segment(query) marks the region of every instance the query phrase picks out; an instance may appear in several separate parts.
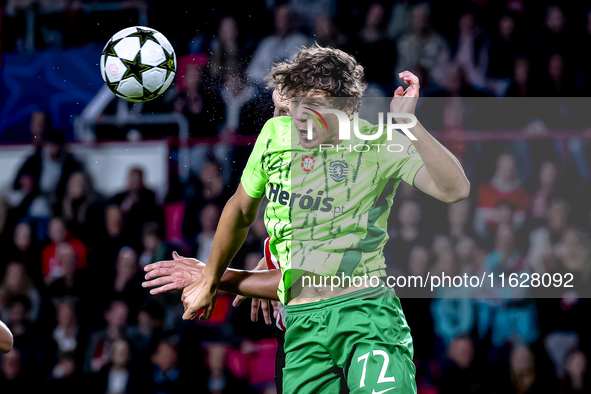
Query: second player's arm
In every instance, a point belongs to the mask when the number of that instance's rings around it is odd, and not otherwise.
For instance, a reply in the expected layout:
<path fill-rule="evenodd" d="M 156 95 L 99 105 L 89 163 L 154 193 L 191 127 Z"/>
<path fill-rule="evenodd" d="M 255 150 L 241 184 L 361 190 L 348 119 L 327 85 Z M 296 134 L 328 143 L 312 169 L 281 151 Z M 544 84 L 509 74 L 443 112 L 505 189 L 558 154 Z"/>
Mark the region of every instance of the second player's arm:
<path fill-rule="evenodd" d="M 231 269 L 227 269 L 222 277 L 219 288 L 224 291 L 251 298 L 256 298 L 274 300 L 278 301 L 277 289 L 281 278 L 281 270 L 277 269 L 266 271 L 248 271 Z"/>

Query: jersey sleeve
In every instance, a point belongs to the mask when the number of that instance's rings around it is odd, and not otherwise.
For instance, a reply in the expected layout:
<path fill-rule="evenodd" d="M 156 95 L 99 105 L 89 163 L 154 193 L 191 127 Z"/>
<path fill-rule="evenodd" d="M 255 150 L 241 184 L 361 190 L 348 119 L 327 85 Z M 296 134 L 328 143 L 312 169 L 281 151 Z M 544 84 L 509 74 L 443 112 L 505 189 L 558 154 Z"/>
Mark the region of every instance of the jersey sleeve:
<path fill-rule="evenodd" d="M 384 176 L 389 179 L 391 178 L 400 179 L 414 187 L 414 179 L 417 173 L 424 164 L 422 159 L 418 153 L 412 142 L 406 135 L 400 133 L 391 141 L 385 141 L 385 147 L 381 147 L 378 153 L 378 159 Z"/>
<path fill-rule="evenodd" d="M 253 198 L 260 198 L 264 193 L 268 178 L 267 174 L 263 168 L 264 153 L 266 152 L 268 144 L 270 140 L 271 132 L 274 127 L 271 119 L 265 123 L 252 151 L 242 175 L 241 180 L 241 184 L 248 195 Z"/>

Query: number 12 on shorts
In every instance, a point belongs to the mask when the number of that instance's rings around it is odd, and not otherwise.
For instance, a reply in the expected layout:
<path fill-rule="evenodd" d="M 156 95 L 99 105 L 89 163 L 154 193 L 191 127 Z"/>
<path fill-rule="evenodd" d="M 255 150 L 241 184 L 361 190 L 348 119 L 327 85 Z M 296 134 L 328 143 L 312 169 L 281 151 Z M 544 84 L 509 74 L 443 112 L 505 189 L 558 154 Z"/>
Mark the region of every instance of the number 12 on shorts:
<path fill-rule="evenodd" d="M 385 351 L 381 350 L 373 350 L 373 356 L 380 356 L 384 359 L 379 377 L 377 383 L 382 383 L 395 382 L 394 376 L 390 377 L 385 376 L 389 363 L 389 356 Z M 365 387 L 365 382 L 367 362 L 370 356 L 371 351 L 358 358 L 358 362 L 364 361 L 363 368 L 361 376 L 360 384 L 359 388 Z"/>

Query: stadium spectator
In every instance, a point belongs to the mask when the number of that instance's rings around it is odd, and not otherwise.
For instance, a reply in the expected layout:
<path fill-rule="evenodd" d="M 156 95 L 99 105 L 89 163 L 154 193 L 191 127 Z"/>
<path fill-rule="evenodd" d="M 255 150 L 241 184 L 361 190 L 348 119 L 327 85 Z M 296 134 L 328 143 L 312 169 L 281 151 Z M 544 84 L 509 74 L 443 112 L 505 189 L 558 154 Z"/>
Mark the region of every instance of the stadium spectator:
<path fill-rule="evenodd" d="M 490 287 L 490 283 L 484 281 L 489 290 L 490 298 L 478 300 L 476 304 L 479 321 L 479 332 L 481 336 L 490 329 L 492 351 L 497 357 L 503 347 L 510 343 L 516 344 L 520 341 L 527 344 L 533 344 L 540 336 L 538 317 L 535 305 L 532 299 L 525 298 L 528 294 L 528 289 L 524 287 L 509 287 L 502 289 Z M 515 240 L 515 232 L 510 224 L 505 223 L 498 226 L 496 233 L 494 250 L 490 253 L 485 262 L 485 271 L 498 275 L 503 274 L 508 282 L 513 273 L 518 279 L 522 273 L 531 273 L 531 269 L 527 264 L 524 256 L 521 251 L 517 248 Z"/>
<path fill-rule="evenodd" d="M 102 206 L 100 205 L 99 198 L 95 192 L 89 175 L 81 171 L 78 171 L 71 174 L 67 182 L 65 195 L 60 204 L 57 204 L 54 209 L 55 215 L 63 218 L 67 228 L 73 236 L 81 240 L 87 245 L 93 245 L 98 241 L 96 238 L 96 230 L 102 220 Z"/>
<path fill-rule="evenodd" d="M 541 81 L 541 82 L 545 88 L 545 96 L 554 97 L 570 97 L 576 95 L 575 86 L 575 81 L 571 78 L 569 76 L 565 69 L 565 59 L 563 53 L 553 53 L 549 55 L 547 62 L 546 74 Z"/>
<path fill-rule="evenodd" d="M 128 332 L 129 343 L 131 344 L 132 360 L 147 360 L 156 348 L 163 336 L 164 332 L 165 308 L 158 302 L 154 300 L 150 300 L 143 304 L 137 315 L 137 324 L 129 327 Z M 174 316 L 174 328 L 176 328 L 178 316 Z"/>
<path fill-rule="evenodd" d="M 150 358 L 151 365 L 149 371 L 149 379 L 141 392 L 154 394 L 164 392 L 172 394 L 183 393 L 183 377 L 179 368 L 178 361 L 178 349 L 174 339 L 165 339 L 159 343 L 154 354 Z"/>
<path fill-rule="evenodd" d="M 360 64 L 364 65 L 365 77 L 371 88 L 371 84 L 375 83 L 379 85 L 386 91 L 392 91 L 394 82 L 392 71 L 396 62 L 395 47 L 392 43 L 388 41 L 385 35 L 385 25 L 387 21 L 385 17 L 386 10 L 384 5 L 378 2 L 374 2 L 369 5 L 364 22 L 356 37 L 352 37 L 345 49 L 346 52 L 353 54 Z M 384 57 L 379 57 L 375 55 L 379 53 L 382 54 L 389 53 L 389 55 Z"/>
<path fill-rule="evenodd" d="M 489 52 L 490 62 L 488 70 L 488 77 L 492 79 L 495 85 L 494 91 L 496 96 L 505 96 L 513 75 L 515 61 L 520 49 L 520 45 L 516 28 L 516 22 L 513 16 L 509 14 L 505 14 L 499 19 L 495 36 L 491 42 Z"/>
<path fill-rule="evenodd" d="M 290 4 L 277 5 L 274 12 L 274 22 L 275 32 L 260 41 L 254 53 L 248 66 L 247 73 L 249 81 L 258 85 L 262 85 L 271 68 L 276 62 L 288 59 L 298 53 L 299 49 L 303 46 L 307 46 L 311 43 L 308 37 L 297 31 L 298 26 L 293 22 L 297 22 L 297 15 L 292 9 Z"/>
<path fill-rule="evenodd" d="M 163 222 L 161 209 L 156 204 L 156 196 L 154 192 L 145 186 L 144 173 L 143 168 L 135 167 L 130 170 L 128 176 L 127 187 L 125 191 L 115 195 L 108 202 L 108 204 L 116 204 L 120 209 L 123 216 L 123 233 L 132 240 L 139 243 L 143 225 L 147 222 L 152 221 Z"/>
<path fill-rule="evenodd" d="M 527 256 L 528 264 L 538 273 L 552 272 L 556 265 L 554 251 L 554 246 L 561 240 L 566 229 L 569 223 L 569 204 L 564 199 L 558 198 L 553 198 L 550 204 L 547 215 L 547 224 L 537 227 L 529 233 L 529 248 L 527 252 Z"/>
<path fill-rule="evenodd" d="M 588 360 L 586 354 L 579 350 L 576 349 L 569 352 L 565 358 L 565 360 L 567 375 L 562 388 L 561 392 L 565 394 L 569 394 L 589 392 L 591 389 L 590 385 L 591 385 L 588 366 Z"/>
<path fill-rule="evenodd" d="M 440 394 L 457 393 L 480 393 L 485 392 L 486 381 L 485 376 L 475 364 L 475 352 L 473 340 L 466 336 L 459 336 L 453 340 L 447 352 L 447 358 L 443 364 L 443 377 L 441 383 Z"/>
<path fill-rule="evenodd" d="M 552 200 L 556 195 L 558 190 L 557 186 L 558 176 L 558 168 L 554 162 L 547 160 L 541 164 L 538 175 L 538 183 L 537 190 L 532 195 L 530 203 L 530 215 L 532 219 L 538 221 L 547 219 L 550 206 Z"/>
<path fill-rule="evenodd" d="M 401 268 L 405 266 L 412 246 L 416 244 L 427 244 L 427 239 L 420 226 L 422 218 L 422 209 L 419 203 L 414 200 L 403 200 L 396 212 L 399 225 L 389 229 L 390 241 L 386 246 L 384 252 L 389 254 L 389 260 L 394 264 L 389 264 L 388 269 L 392 269 L 396 266 Z"/>
<path fill-rule="evenodd" d="M 462 236 L 457 238 L 454 247 L 454 251 L 457 259 L 457 263 L 461 272 L 465 272 L 469 274 L 475 272 L 480 272 L 482 269 L 482 265 L 484 258 L 482 255 L 482 249 L 479 249 L 475 239 L 468 236 Z"/>
<path fill-rule="evenodd" d="M 489 39 L 483 34 L 482 30 L 478 24 L 474 13 L 470 11 L 466 11 L 459 17 L 458 24 L 458 32 L 456 40 L 452 41 L 452 45 L 450 53 L 450 60 L 465 71 L 467 80 L 472 87 L 478 89 L 486 89 L 488 84 L 486 78 L 489 62 Z"/>
<path fill-rule="evenodd" d="M 536 366 L 536 360 L 532 351 L 528 347 L 522 346 L 516 346 L 511 352 L 509 360 L 509 372 L 508 381 L 502 383 L 508 384 L 504 387 L 500 387 L 503 392 L 528 393 L 534 394 L 548 392 L 553 387 L 545 384 L 544 379 L 538 374 Z"/>
<path fill-rule="evenodd" d="M 104 222 L 101 229 L 104 234 L 98 235 L 101 239 L 99 248 L 89 255 L 89 267 L 93 270 L 95 274 L 104 275 L 108 275 L 112 274 L 114 266 L 108 268 L 116 259 L 117 255 L 122 247 L 133 243 L 134 238 L 124 232 L 124 217 L 122 212 L 118 205 L 110 203 L 106 206 L 104 212 Z"/>
<path fill-rule="evenodd" d="M 575 278 L 574 281 L 583 284 L 585 287 L 578 286 L 578 288 L 585 288 L 591 280 L 591 241 L 588 233 L 573 227 L 567 227 L 563 232 L 560 241 L 553 246 L 554 253 L 560 264 L 557 271 L 565 271 L 573 274 Z"/>
<path fill-rule="evenodd" d="M 247 60 L 254 50 L 255 41 L 244 34 L 240 34 L 239 25 L 234 15 L 225 15 L 219 19 L 217 34 L 212 39 L 210 43 L 210 50 L 212 54 L 208 62 L 207 67 L 208 75 L 215 81 L 220 82 L 225 74 L 231 70 L 238 68 L 243 71 L 245 68 Z"/>
<path fill-rule="evenodd" d="M 388 38 L 392 41 L 396 40 L 409 29 L 411 21 L 411 11 L 413 2 L 406 0 L 397 0 L 393 5 L 391 11 L 391 16 L 387 28 L 387 32 Z"/>
<path fill-rule="evenodd" d="M 434 328 L 434 332 L 437 336 L 439 340 L 435 345 L 437 354 L 441 357 L 449 347 L 457 336 L 469 334 L 473 328 L 475 323 L 475 316 L 473 302 L 471 295 L 471 290 L 467 287 L 456 287 L 448 281 L 438 288 L 436 294 L 437 298 L 431 303 L 431 312 L 433 316 Z M 451 277 L 464 274 L 459 269 L 454 252 L 450 250 L 440 252 L 433 266 L 432 271 L 434 275 L 447 275 Z"/>
<path fill-rule="evenodd" d="M 197 235 L 196 245 L 197 247 L 197 259 L 200 261 L 207 261 L 211 250 L 215 233 L 221 212 L 217 205 L 210 203 L 203 207 L 199 216 L 199 221 L 201 230 Z"/>
<path fill-rule="evenodd" d="M 244 71 L 236 67 L 228 67 L 224 72 L 224 82 L 220 92 L 225 105 L 226 117 L 223 127 L 223 132 L 229 133 L 233 133 L 237 132 L 241 125 L 240 119 L 242 114 L 243 109 L 247 104 L 253 100 L 258 99 L 256 89 L 252 86 L 247 84 Z"/>
<path fill-rule="evenodd" d="M 137 379 L 135 370 L 130 366 L 131 358 L 131 352 L 129 343 L 123 339 L 118 339 L 112 344 L 111 348 L 110 363 L 103 368 L 99 373 L 96 379 L 96 383 L 98 386 L 97 392 L 111 394 L 130 394 L 134 392 L 134 380 Z"/>
<path fill-rule="evenodd" d="M 446 79 L 445 71 L 446 62 L 441 70 L 440 58 L 449 57 L 449 51 L 448 46 L 444 38 L 437 32 L 433 28 L 430 22 L 431 14 L 431 9 L 428 2 L 421 2 L 413 7 L 411 14 L 411 28 L 409 32 L 401 36 L 397 43 L 397 64 L 393 74 L 397 74 L 400 70 L 413 69 L 418 65 L 422 66 L 439 85 L 443 86 Z"/>
<path fill-rule="evenodd" d="M 162 239 L 159 228 L 159 225 L 155 222 L 148 222 L 143 226 L 142 233 L 142 243 L 143 249 L 139 259 L 140 268 L 142 268 L 148 264 L 153 262 L 160 261 L 171 255 L 171 252 L 166 244 Z"/>
<path fill-rule="evenodd" d="M 226 201 L 232 195 L 230 189 L 224 184 L 222 172 L 223 171 L 218 161 L 210 154 L 208 159 L 203 165 L 196 180 L 195 195 L 190 198 L 186 204 L 186 212 L 183 224 L 183 233 L 186 239 L 194 246 L 197 241 L 197 236 L 201 230 L 200 213 L 204 206 L 208 204 L 216 204 L 220 210 L 223 208 L 223 201 Z"/>
<path fill-rule="evenodd" d="M 58 245 L 56 253 L 60 269 L 60 276 L 50 277 L 51 282 L 47 282 L 47 295 L 52 298 L 68 296 L 75 297 L 79 299 L 88 293 L 88 283 L 85 269 L 79 269 L 75 252 L 71 245 L 63 243 Z"/>
<path fill-rule="evenodd" d="M 57 349 L 57 353 L 73 353 L 79 350 L 80 338 L 79 340 L 80 327 L 76 316 L 74 299 L 69 298 L 65 298 L 58 301 L 56 307 L 56 318 L 57 324 L 53 330 L 52 334 L 52 338 Z"/>
<path fill-rule="evenodd" d="M 59 218 L 53 218 L 49 224 L 49 234 L 50 244 L 43 249 L 42 254 L 42 271 L 44 278 L 45 284 L 49 286 L 54 281 L 63 275 L 60 257 L 60 244 L 68 244 L 73 250 L 75 254 L 76 264 L 77 269 L 81 269 L 86 267 L 86 262 L 87 248 L 80 240 L 72 236 L 67 230 L 63 219 Z M 62 253 L 66 248 L 61 248 Z"/>
<path fill-rule="evenodd" d="M 338 29 L 333 20 L 333 18 L 327 17 L 322 17 L 320 16 L 316 18 L 314 28 L 316 42 L 321 46 L 326 47 L 343 48 L 347 41 L 347 37 Z"/>
<path fill-rule="evenodd" d="M 520 228 L 525 221 L 528 204 L 528 197 L 526 189 L 522 186 L 523 182 L 519 179 L 517 171 L 516 162 L 514 156 L 508 153 L 504 153 L 498 156 L 496 163 L 496 169 L 491 179 L 487 184 L 481 185 L 478 189 L 478 200 L 474 220 L 474 228 L 478 235 L 484 238 L 488 236 L 490 227 L 495 228 L 497 207 L 501 201 L 512 204 L 514 208 L 513 220 L 515 228 Z"/>
<path fill-rule="evenodd" d="M 45 131 L 43 135 L 43 147 L 27 159 L 18 172 L 17 179 L 20 179 L 20 174 L 27 174 L 33 176 L 35 185 L 34 189 L 38 188 L 42 193 L 47 195 L 50 202 L 61 201 L 64 195 L 67 181 L 70 175 L 74 172 L 81 169 L 82 165 L 76 160 L 72 154 L 68 153 L 64 143 L 64 133 L 60 130 L 51 129 Z M 15 189 L 19 186 L 17 182 Z"/>
<path fill-rule="evenodd" d="M 450 204 L 447 208 L 447 221 L 449 224 L 448 234 L 452 239 L 456 240 L 463 236 L 469 235 L 471 232 L 470 228 L 471 204 L 469 199 L 465 199 L 455 204 Z"/>
<path fill-rule="evenodd" d="M 502 273 L 517 273 L 526 272 L 528 269 L 524 256 L 517 246 L 515 238 L 515 232 L 510 223 L 502 223 L 497 226 L 496 232 L 494 250 L 490 253 L 485 262 L 486 267 L 489 272 Z"/>
<path fill-rule="evenodd" d="M 41 295 L 39 291 L 35 286 L 28 274 L 25 266 L 23 263 L 12 261 L 7 264 L 3 280 L 0 285 L 0 309 L 2 312 L 0 319 L 6 321 L 7 319 L 6 313 L 9 300 L 13 297 L 19 295 L 26 296 L 29 300 L 31 304 L 28 317 L 30 321 L 37 321 L 41 305 Z"/>
<path fill-rule="evenodd" d="M 32 351 L 32 347 L 35 344 L 37 337 L 36 327 L 34 327 L 34 323 L 30 321 L 28 317 L 31 306 L 29 299 L 23 295 L 17 295 L 10 298 L 7 302 L 7 317 L 5 321 L 6 324 L 12 333 L 14 341 L 14 347 L 28 353 Z"/>
<path fill-rule="evenodd" d="M 548 6 L 543 24 L 540 30 L 534 33 L 531 38 L 533 60 L 538 64 L 547 64 L 551 55 L 557 53 L 561 54 L 567 58 L 572 55 L 572 36 L 568 31 L 566 24 L 567 20 L 562 8 L 558 4 L 553 4 Z"/>
<path fill-rule="evenodd" d="M 26 23 L 27 21 L 35 18 L 34 7 L 34 1 L 30 0 L 19 1 L 17 0 L 10 0 L 5 3 L 5 11 L 2 16 L 2 47 L 3 51 L 26 53 L 30 53 L 34 51 L 35 47 L 34 37 L 35 33 L 34 29 L 34 25 Z"/>
<path fill-rule="evenodd" d="M 120 251 L 117 257 L 115 268 L 115 275 L 112 290 L 114 294 L 110 297 L 123 300 L 129 307 L 131 316 L 135 316 L 144 295 L 141 286 L 142 279 L 138 264 L 138 257 L 136 251 L 129 247 L 123 247 Z"/>
<path fill-rule="evenodd" d="M 537 96 L 538 92 L 535 85 L 532 81 L 530 73 L 530 60 L 524 55 L 517 55 L 513 69 L 513 76 L 512 81 L 509 86 L 506 93 L 506 97 L 533 97 Z"/>
<path fill-rule="evenodd" d="M 14 348 L 11 352 L 0 356 L 1 365 L 0 366 L 0 383 L 2 386 L 3 391 L 15 393 L 27 393 L 31 390 L 36 390 L 37 388 L 31 383 L 35 383 L 23 370 L 23 364 L 21 352 L 18 348 Z"/>
<path fill-rule="evenodd" d="M 85 354 L 84 369 L 85 374 L 93 374 L 97 373 L 110 362 L 110 350 L 114 342 L 119 339 L 125 338 L 126 333 L 129 308 L 124 301 L 116 299 L 111 299 L 108 307 L 103 316 L 107 326 L 104 328 L 94 332 L 90 335 L 88 347 Z"/>
<path fill-rule="evenodd" d="M 219 129 L 219 125 L 224 121 L 225 117 L 223 102 L 215 87 L 207 85 L 204 77 L 203 66 L 196 64 L 187 64 L 184 81 L 185 89 L 180 91 L 173 105 L 175 112 L 180 113 L 187 117 L 189 121 L 190 130 L 199 131 L 199 136 L 204 137 L 214 137 L 218 135 Z"/>
<path fill-rule="evenodd" d="M 87 381 L 80 370 L 80 368 L 74 355 L 72 352 L 60 352 L 57 363 L 53 366 L 49 380 L 46 384 L 46 389 L 51 392 L 57 392 L 65 394 L 72 394 L 79 393 L 81 387 L 84 387 Z M 91 390 L 94 388 L 88 388 Z"/>

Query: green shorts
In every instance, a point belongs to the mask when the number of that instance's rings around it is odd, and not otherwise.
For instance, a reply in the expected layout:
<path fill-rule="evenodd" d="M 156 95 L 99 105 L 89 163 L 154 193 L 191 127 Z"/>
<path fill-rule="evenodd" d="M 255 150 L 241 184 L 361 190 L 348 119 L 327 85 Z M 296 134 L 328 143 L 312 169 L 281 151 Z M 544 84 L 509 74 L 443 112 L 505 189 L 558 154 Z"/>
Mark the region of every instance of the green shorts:
<path fill-rule="evenodd" d="M 412 341 L 409 328 L 394 290 L 384 285 L 376 288 L 369 288 L 350 293 L 345 296 L 307 304 L 286 306 L 287 313 L 285 343 L 286 365 L 283 371 L 283 389 L 284 394 L 339 393 L 366 394 L 383 394 L 416 393 L 415 372 Z"/>

